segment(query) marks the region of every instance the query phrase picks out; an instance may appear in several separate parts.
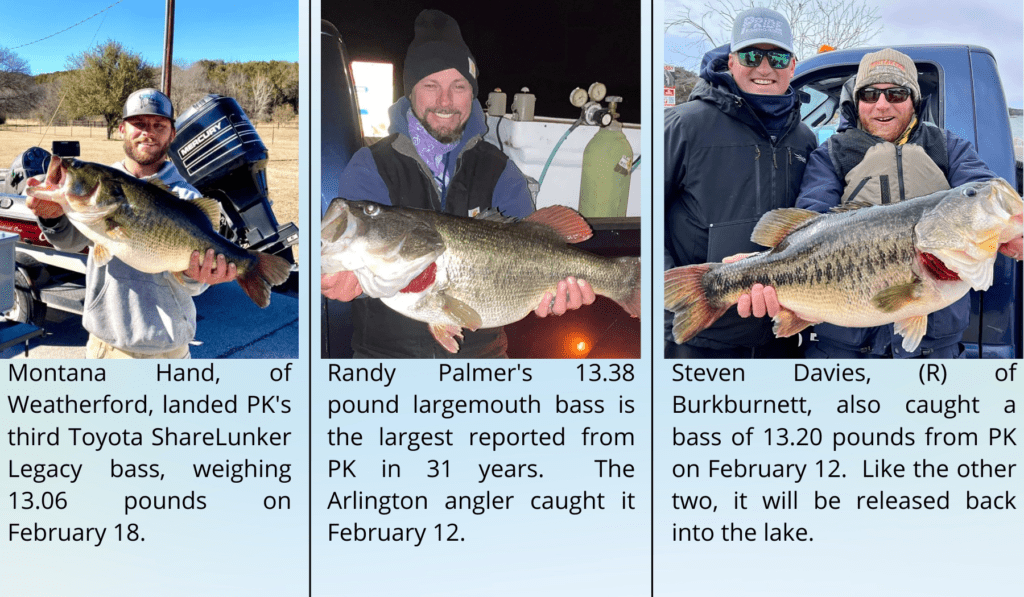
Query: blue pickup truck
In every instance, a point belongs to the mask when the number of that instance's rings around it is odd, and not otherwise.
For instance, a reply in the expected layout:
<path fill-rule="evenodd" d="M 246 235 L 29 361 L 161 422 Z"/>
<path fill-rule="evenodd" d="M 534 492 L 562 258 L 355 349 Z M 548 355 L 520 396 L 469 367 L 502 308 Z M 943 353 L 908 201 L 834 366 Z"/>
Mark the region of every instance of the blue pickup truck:
<path fill-rule="evenodd" d="M 985 48 L 967 45 L 918 45 L 895 47 L 913 59 L 918 70 L 922 96 L 928 99 L 925 113 L 918 116 L 971 142 L 987 165 L 1000 176 L 1015 185 L 1018 193 L 1022 193 L 1021 164 L 1015 156 L 1006 100 L 993 54 Z M 964 337 L 968 358 L 1020 358 L 1022 351 L 1021 325 L 1022 275 L 1021 264 L 1001 255 L 996 262 L 994 283 L 988 291 L 971 293 L 971 321 Z M 798 62 L 792 84 L 804 99 L 803 119 L 817 134 L 820 143 L 835 131 L 839 121 L 839 106 L 843 83 L 855 76 L 862 56 L 882 48 L 857 48 L 820 53 Z"/>

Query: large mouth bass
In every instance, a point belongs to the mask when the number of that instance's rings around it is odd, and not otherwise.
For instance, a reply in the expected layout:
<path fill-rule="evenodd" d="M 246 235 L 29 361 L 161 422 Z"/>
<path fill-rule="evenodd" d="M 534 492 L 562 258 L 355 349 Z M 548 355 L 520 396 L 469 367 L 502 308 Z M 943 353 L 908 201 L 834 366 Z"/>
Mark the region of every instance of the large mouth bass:
<path fill-rule="evenodd" d="M 757 283 L 775 288 L 782 310 L 773 320 L 776 337 L 790 336 L 815 323 L 826 322 L 846 327 L 868 327 L 894 323 L 905 350 L 915 351 L 927 329 L 927 315 L 960 300 L 970 289 L 985 290 L 993 283 L 993 265 L 999 252 L 1018 260 L 1022 258 L 1022 199 L 1005 180 L 995 179 L 973 183 L 887 206 L 844 206 L 824 215 L 798 208 L 778 209 L 765 214 L 754 229 L 750 240 L 772 249 L 730 264 L 710 263 L 670 269 L 665 272 L 665 308 L 674 312 L 673 332 L 676 342 L 683 344 L 716 321 Z"/>
<path fill-rule="evenodd" d="M 284 258 L 241 248 L 218 234 L 213 227 L 220 221 L 219 203 L 212 199 L 181 200 L 161 186 L 135 178 L 111 167 L 53 155 L 44 183 L 26 188 L 27 195 L 59 204 L 72 224 L 94 243 L 91 252 L 96 265 L 103 266 L 115 257 L 136 270 L 148 273 L 172 272 L 178 275 L 188 269 L 192 253 L 197 250 L 203 255 L 211 248 L 237 267 L 237 281 L 252 301 L 262 308 L 270 305 L 270 287 L 284 283 L 290 274 L 290 265 Z"/>
<path fill-rule="evenodd" d="M 321 244 L 322 274 L 354 271 L 366 295 L 380 299 L 391 308 L 411 318 L 428 323 L 433 336 L 449 352 L 456 353 L 462 328 L 473 330 L 507 325 L 523 318 L 538 306 L 545 292 L 554 293 L 558 282 L 570 276 L 586 280 L 597 293 L 613 299 L 634 317 L 640 317 L 641 277 L 640 260 L 632 257 L 605 258 L 565 244 L 585 241 L 593 232 L 580 214 L 564 206 L 542 208 L 521 221 L 492 212 L 477 218 L 459 217 L 430 211 L 387 206 L 371 202 L 358 202 L 334 198 L 322 221 Z"/>

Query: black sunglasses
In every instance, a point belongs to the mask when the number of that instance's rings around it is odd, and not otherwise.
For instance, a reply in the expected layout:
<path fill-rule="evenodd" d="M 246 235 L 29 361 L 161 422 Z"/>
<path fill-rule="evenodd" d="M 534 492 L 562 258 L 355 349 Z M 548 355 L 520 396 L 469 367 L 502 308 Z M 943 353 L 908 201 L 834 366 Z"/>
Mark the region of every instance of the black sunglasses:
<path fill-rule="evenodd" d="M 766 50 L 755 48 L 749 48 L 736 53 L 741 66 L 752 68 L 759 66 L 765 56 L 767 56 L 769 65 L 774 69 L 783 69 L 789 67 L 793 56 L 792 53 L 784 50 Z"/>
<path fill-rule="evenodd" d="M 911 90 L 905 87 L 895 87 L 884 89 L 880 89 L 873 87 L 867 87 L 860 90 L 857 95 L 859 100 L 868 103 L 876 103 L 883 93 L 888 103 L 893 104 L 905 102 L 911 96 Z"/>

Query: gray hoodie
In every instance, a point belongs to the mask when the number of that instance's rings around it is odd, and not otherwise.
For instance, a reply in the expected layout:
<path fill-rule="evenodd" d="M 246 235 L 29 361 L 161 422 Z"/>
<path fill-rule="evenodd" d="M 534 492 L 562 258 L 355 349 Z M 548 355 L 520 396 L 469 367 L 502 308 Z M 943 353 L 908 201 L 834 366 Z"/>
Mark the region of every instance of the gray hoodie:
<path fill-rule="evenodd" d="M 205 290 L 208 285 L 192 281 L 182 284 L 170 273 L 147 274 L 131 268 L 114 256 L 106 266 L 97 266 L 91 253 L 87 261 L 86 292 L 82 326 L 93 335 L 119 349 L 146 354 L 162 353 L 185 345 L 194 339 L 196 330 L 196 311 L 192 298 Z M 48 240 L 60 250 L 79 251 L 92 243 L 71 224 L 66 216 L 51 220 L 40 220 L 40 225 Z M 170 191 L 182 199 L 189 200 L 200 197 L 199 192 L 185 181 L 169 160 L 158 173 L 142 180 L 158 179 L 169 186 Z M 122 161 L 111 166 L 128 173 Z"/>

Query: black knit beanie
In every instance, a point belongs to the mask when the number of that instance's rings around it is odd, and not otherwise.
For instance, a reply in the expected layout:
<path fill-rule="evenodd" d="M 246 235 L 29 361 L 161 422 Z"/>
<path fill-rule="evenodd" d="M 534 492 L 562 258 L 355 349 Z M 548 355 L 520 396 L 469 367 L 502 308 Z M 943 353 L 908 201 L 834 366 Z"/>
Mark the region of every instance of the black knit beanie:
<path fill-rule="evenodd" d="M 416 19 L 414 38 L 408 49 L 404 65 L 403 79 L 405 94 L 408 96 L 419 81 L 427 76 L 453 67 L 472 84 L 474 98 L 478 93 L 477 77 L 478 73 L 476 62 L 462 38 L 459 26 L 455 20 L 441 11 L 428 9 L 421 12 Z"/>

